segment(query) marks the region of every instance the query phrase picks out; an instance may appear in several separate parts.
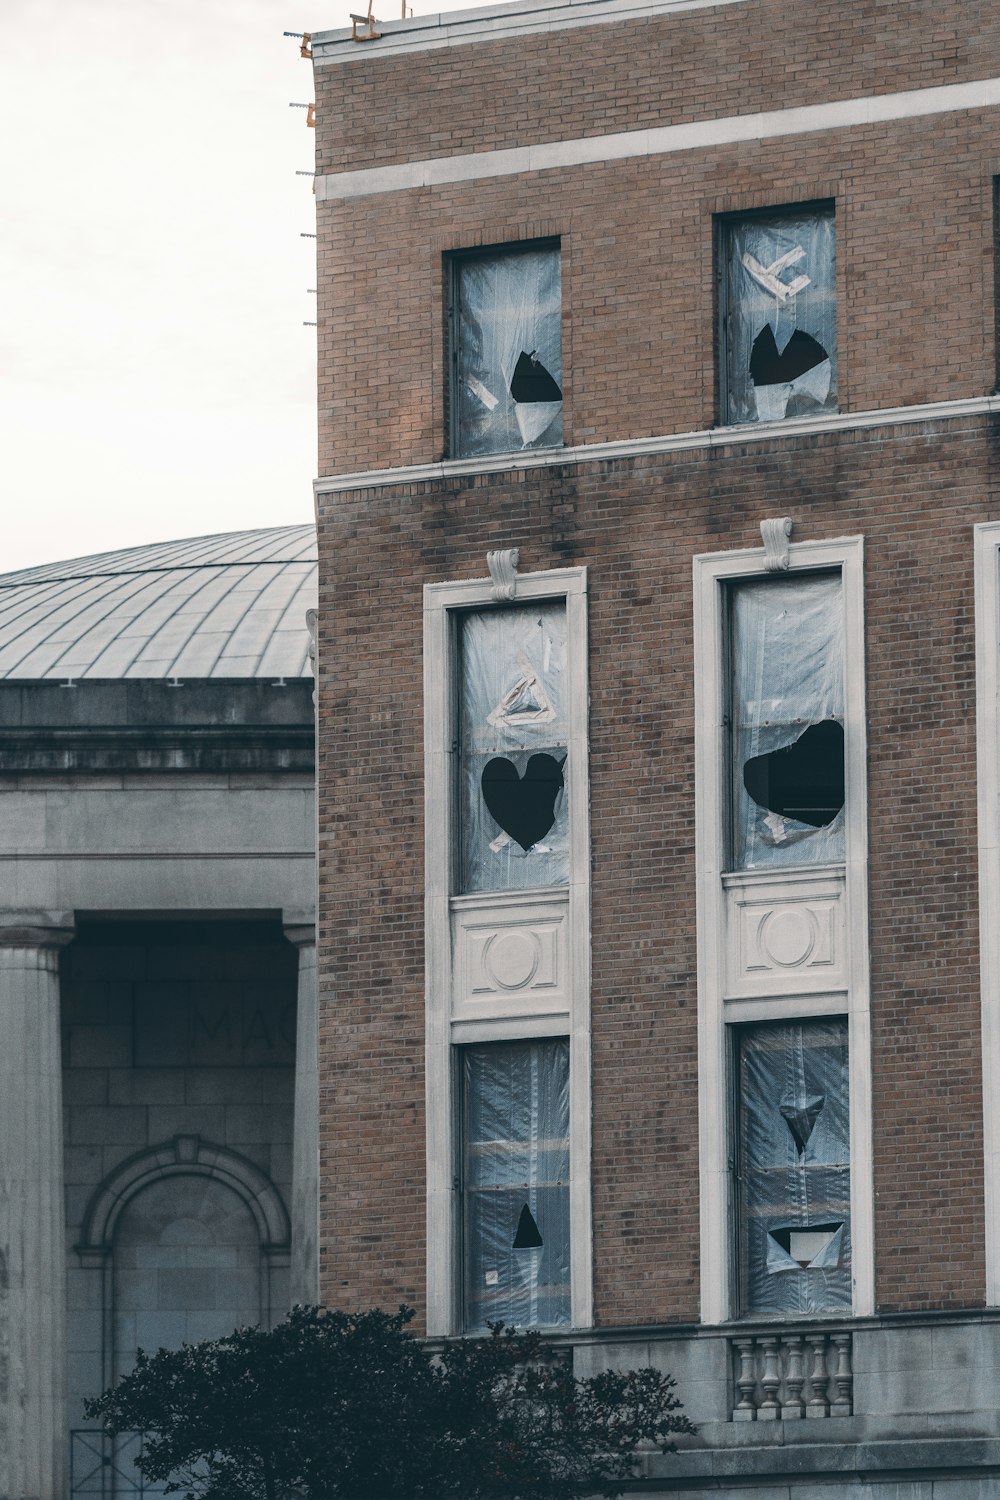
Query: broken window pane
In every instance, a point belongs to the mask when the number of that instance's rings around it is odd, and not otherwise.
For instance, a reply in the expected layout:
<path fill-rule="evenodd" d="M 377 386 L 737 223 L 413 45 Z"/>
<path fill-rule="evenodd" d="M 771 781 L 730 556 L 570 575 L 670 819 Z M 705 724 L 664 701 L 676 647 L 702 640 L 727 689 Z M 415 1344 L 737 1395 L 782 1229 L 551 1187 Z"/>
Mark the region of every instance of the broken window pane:
<path fill-rule="evenodd" d="M 755 1027 L 741 1034 L 739 1058 L 740 1121 L 739 1180 L 741 1232 L 742 1310 L 745 1316 L 851 1310 L 850 1173 L 847 1021 L 835 1019 Z"/>
<path fill-rule="evenodd" d="M 562 444 L 561 278 L 558 246 L 458 258 L 454 263 L 455 301 L 452 399 L 457 456 L 474 456 Z"/>
<path fill-rule="evenodd" d="M 728 221 L 724 230 L 724 298 L 727 408 L 723 419 L 731 423 L 772 421 L 836 410 L 836 328 L 834 215 L 832 206 Z"/>
<path fill-rule="evenodd" d="M 566 649 L 566 610 L 563 602 L 478 611 L 460 617 L 459 652 L 460 716 L 460 794 L 462 833 L 460 888 L 463 892 L 512 890 L 569 883 L 569 843 L 566 786 L 567 724 L 565 693 Z"/>
<path fill-rule="evenodd" d="M 734 864 L 736 868 L 764 868 L 843 861 L 845 854 L 845 763 L 842 593 L 840 575 L 786 578 L 734 585 L 730 594 L 731 614 Z"/>
<path fill-rule="evenodd" d="M 569 1217 L 569 1054 L 565 1039 L 464 1048 L 463 1056 L 464 1093 L 463 1166 L 464 1226 L 464 1324 L 466 1331 L 481 1331 L 489 1320 L 522 1326 L 552 1326 L 570 1322 Z"/>

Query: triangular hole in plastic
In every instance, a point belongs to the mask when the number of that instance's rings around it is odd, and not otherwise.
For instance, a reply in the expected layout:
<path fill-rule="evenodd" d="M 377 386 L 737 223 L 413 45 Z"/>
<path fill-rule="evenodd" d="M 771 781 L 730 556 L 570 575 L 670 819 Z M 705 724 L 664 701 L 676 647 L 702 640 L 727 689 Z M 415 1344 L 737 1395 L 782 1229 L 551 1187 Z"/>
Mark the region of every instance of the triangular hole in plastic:
<path fill-rule="evenodd" d="M 825 1102 L 825 1095 L 807 1096 L 803 1103 L 781 1103 L 778 1110 L 784 1119 L 795 1142 L 798 1156 L 802 1156 Z"/>
<path fill-rule="evenodd" d="M 532 1249 L 542 1247 L 543 1241 L 535 1220 L 526 1202 L 521 1211 L 512 1247 L 514 1249 Z"/>

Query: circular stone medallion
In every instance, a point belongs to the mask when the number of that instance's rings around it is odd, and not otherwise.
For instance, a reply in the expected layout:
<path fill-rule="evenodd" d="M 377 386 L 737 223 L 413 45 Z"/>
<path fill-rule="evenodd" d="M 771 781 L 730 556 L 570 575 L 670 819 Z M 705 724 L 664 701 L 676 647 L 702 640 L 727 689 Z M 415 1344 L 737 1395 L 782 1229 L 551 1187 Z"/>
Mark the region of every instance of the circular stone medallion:
<path fill-rule="evenodd" d="M 519 989 L 530 983 L 537 969 L 540 956 L 540 945 L 536 933 L 522 930 L 496 934 L 489 941 L 484 954 L 484 967 L 489 978 L 499 987 L 505 989 Z"/>

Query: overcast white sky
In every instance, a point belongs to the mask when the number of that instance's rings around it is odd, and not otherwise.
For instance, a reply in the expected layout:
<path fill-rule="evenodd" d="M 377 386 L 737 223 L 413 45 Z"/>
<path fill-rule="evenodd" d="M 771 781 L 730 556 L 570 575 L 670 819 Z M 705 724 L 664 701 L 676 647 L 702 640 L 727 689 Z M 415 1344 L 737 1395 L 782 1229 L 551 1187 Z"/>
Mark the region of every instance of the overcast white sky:
<path fill-rule="evenodd" d="M 313 135 L 291 102 L 312 99 L 311 68 L 283 33 L 345 26 L 357 0 L 0 0 L 0 287 L 0 572 L 139 543 L 312 519 L 311 481 L 315 474 L 314 337 L 314 241 L 299 236 L 315 227 L 311 186 Z M 398 0 L 380 0 L 375 14 L 396 15 Z M 414 0 L 417 15 L 446 7 Z"/>

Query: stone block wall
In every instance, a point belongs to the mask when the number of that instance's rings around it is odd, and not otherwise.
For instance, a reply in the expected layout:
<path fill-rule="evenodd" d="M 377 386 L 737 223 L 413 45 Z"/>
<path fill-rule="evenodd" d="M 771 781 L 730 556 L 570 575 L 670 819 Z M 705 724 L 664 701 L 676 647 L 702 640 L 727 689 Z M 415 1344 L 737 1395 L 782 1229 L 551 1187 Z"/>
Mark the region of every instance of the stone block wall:
<path fill-rule="evenodd" d="M 290 1209 L 297 954 L 277 923 L 205 921 L 83 922 L 61 959 L 69 1321 L 69 1427 L 83 1428 L 81 1397 L 98 1392 L 112 1360 L 109 1340 L 121 1351 L 212 1337 L 269 1314 L 262 1303 L 259 1240 L 252 1217 L 229 1187 L 180 1171 L 142 1189 L 117 1224 L 113 1275 L 92 1264 L 82 1264 L 77 1250 L 84 1216 L 100 1185 L 134 1155 L 182 1136 L 234 1151 L 266 1176 Z M 286 1309 L 281 1272 L 270 1286 L 278 1319 Z"/>

